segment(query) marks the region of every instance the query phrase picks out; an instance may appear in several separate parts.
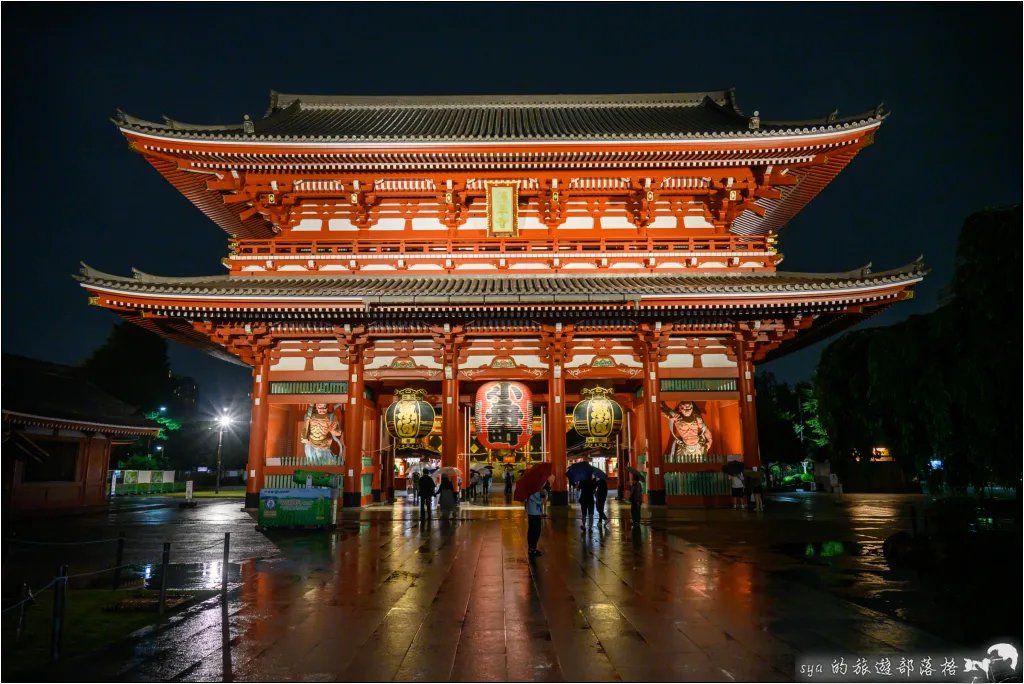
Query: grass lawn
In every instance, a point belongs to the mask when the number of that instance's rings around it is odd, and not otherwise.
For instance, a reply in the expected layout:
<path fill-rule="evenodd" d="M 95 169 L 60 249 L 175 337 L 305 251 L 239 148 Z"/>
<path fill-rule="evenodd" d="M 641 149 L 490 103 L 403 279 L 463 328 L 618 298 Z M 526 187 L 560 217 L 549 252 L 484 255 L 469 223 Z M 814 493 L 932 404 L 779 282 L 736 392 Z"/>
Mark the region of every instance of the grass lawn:
<path fill-rule="evenodd" d="M 71 589 L 68 593 L 62 637 L 61 662 L 91 653 L 121 640 L 144 626 L 157 622 L 159 617 L 156 611 L 105 611 L 124 599 L 158 596 L 158 592 L 136 589 L 105 590 Z M 36 599 L 34 604 L 30 603 L 26 613 L 25 628 L 19 643 L 14 643 L 17 609 L 4 613 L 2 627 L 3 678 L 8 681 L 13 674 L 32 670 L 37 671 L 49 666 L 54 591 L 50 589 Z M 212 590 L 168 591 L 168 597 L 194 597 L 188 601 L 166 611 L 165 616 L 218 593 Z"/>

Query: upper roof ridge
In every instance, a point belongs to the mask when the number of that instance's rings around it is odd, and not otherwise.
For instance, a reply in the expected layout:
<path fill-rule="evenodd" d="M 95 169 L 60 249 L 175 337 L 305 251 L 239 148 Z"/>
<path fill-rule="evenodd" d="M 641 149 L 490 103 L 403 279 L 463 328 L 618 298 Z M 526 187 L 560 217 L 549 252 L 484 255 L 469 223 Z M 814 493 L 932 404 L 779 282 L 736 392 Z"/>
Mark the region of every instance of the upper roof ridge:
<path fill-rule="evenodd" d="M 279 110 L 285 109 L 297 101 L 304 107 L 350 108 L 355 109 L 392 108 L 439 108 L 458 109 L 481 108 L 499 106 L 508 108 L 525 107 L 567 107 L 578 106 L 599 107 L 652 106 L 700 106 L 707 98 L 722 106 L 733 107 L 731 90 L 688 93 L 584 94 L 494 95 L 453 95 L 385 96 L 287 94 L 271 91 L 270 104 L 267 115 Z"/>

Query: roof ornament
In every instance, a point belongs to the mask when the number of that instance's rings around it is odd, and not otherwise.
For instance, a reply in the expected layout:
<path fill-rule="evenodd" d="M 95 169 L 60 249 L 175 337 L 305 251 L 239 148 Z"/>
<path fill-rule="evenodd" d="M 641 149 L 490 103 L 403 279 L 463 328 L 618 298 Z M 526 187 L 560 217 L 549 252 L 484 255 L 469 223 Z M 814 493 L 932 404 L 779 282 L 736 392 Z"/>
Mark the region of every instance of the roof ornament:
<path fill-rule="evenodd" d="M 835 109 L 826 116 L 826 123 L 829 124 L 833 123 L 836 119 L 838 114 L 839 109 Z"/>
<path fill-rule="evenodd" d="M 254 135 L 254 123 L 250 119 L 249 115 L 245 114 L 243 122 L 243 130 L 246 135 Z"/>
<path fill-rule="evenodd" d="M 884 110 L 884 102 L 880 102 L 873 110 L 873 116 L 877 118 L 883 114 Z"/>
<path fill-rule="evenodd" d="M 760 124 L 759 111 L 755 110 L 752 117 L 750 117 L 748 124 L 750 130 L 759 130 Z"/>

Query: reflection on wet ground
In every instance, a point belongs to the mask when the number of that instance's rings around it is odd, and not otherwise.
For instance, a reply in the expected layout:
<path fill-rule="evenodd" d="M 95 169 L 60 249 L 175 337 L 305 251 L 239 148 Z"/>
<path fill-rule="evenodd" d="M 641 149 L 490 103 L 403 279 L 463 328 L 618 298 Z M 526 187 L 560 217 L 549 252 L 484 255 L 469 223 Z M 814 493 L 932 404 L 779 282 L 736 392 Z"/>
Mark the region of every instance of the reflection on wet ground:
<path fill-rule="evenodd" d="M 544 521 L 540 558 L 526 555 L 525 518 L 519 506 L 504 506 L 499 491 L 497 504 L 463 505 L 458 521 L 422 523 L 412 505 L 377 506 L 345 513 L 339 531 L 259 534 L 237 502 L 202 505 L 193 511 L 155 509 L 117 515 L 117 526 L 74 520 L 62 532 L 68 537 L 101 539 L 125 530 L 129 547 L 152 563 L 164 539 L 172 541 L 172 584 L 216 585 L 220 574 L 218 538 L 231 531 L 231 590 L 227 604 L 215 599 L 185 612 L 132 644 L 73 667 L 75 680 L 172 680 L 488 681 L 517 680 L 792 681 L 797 654 L 836 651 L 871 654 L 950 648 L 950 640 L 914 625 L 962 622 L 960 610 L 934 600 L 936 589 L 914 568 L 892 569 L 880 551 L 885 538 L 909 527 L 909 505 L 924 506 L 920 498 L 789 495 L 768 499 L 768 512 L 664 508 L 645 512 L 645 525 L 631 526 L 626 508 L 610 503 L 611 523 L 582 531 L 573 511 L 553 509 Z M 992 635 L 974 633 L 958 641 L 986 640 Z M 23 528 L 18 536 L 31 540 L 32 528 Z"/>

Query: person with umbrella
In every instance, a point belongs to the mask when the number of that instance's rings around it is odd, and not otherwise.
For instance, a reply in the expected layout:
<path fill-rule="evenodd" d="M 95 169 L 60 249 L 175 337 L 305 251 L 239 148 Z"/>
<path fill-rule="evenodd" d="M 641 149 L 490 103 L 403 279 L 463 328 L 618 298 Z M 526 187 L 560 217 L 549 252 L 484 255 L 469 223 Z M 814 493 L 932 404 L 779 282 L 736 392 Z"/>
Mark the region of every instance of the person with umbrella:
<path fill-rule="evenodd" d="M 585 530 L 588 526 L 592 526 L 594 516 L 596 483 L 593 473 L 588 473 L 587 476 L 579 481 L 579 502 L 581 509 L 581 529 Z"/>
<path fill-rule="evenodd" d="M 744 465 L 742 461 L 737 460 L 727 461 L 721 470 L 731 478 L 731 492 L 733 500 L 733 506 L 734 510 L 741 505 L 745 509 L 744 494 L 745 485 L 744 476 Z"/>
<path fill-rule="evenodd" d="M 440 514 L 443 521 L 447 522 L 450 518 L 456 506 L 456 500 L 454 486 L 447 474 L 442 474 L 439 487 L 439 504 Z"/>
<path fill-rule="evenodd" d="M 552 466 L 551 462 L 543 462 L 533 466 L 522 474 L 515 488 L 513 496 L 516 501 L 524 502 L 528 518 L 528 529 L 527 538 L 529 555 L 538 557 L 542 553 L 537 549 L 541 528 L 541 518 L 544 501 L 547 495 L 544 486 L 550 479 Z"/>

